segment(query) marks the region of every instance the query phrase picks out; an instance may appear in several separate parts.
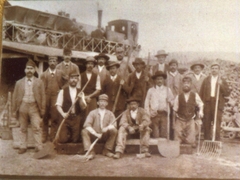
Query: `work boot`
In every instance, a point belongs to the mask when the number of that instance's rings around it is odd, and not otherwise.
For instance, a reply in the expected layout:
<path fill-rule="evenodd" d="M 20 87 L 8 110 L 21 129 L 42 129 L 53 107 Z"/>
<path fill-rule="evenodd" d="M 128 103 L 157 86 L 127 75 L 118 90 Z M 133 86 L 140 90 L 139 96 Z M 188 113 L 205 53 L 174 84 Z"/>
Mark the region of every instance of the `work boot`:
<path fill-rule="evenodd" d="M 192 149 L 193 148 L 196 148 L 198 146 L 196 145 L 198 144 L 195 143 L 191 144 Z"/>
<path fill-rule="evenodd" d="M 105 148 L 104 149 L 102 153 L 104 155 L 111 158 L 115 155 L 111 152 L 111 151 Z"/>
<path fill-rule="evenodd" d="M 113 158 L 116 159 L 120 159 L 121 157 L 121 153 L 120 152 L 116 152 L 116 154 L 114 154 Z"/>
<path fill-rule="evenodd" d="M 148 152 L 143 153 L 145 154 L 145 157 L 150 158 L 151 156 L 152 155 Z"/>
<path fill-rule="evenodd" d="M 18 151 L 18 154 L 23 154 L 28 150 L 24 148 L 25 149 L 21 149 L 21 147 Z"/>

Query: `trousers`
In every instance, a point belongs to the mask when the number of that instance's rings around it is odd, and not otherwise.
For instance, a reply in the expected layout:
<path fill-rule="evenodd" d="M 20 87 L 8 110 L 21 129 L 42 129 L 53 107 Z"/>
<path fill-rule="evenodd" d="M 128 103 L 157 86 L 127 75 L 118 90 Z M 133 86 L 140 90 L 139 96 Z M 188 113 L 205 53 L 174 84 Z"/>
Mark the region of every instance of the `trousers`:
<path fill-rule="evenodd" d="M 161 111 L 163 112 L 159 112 L 157 116 L 151 118 L 151 122 L 152 122 L 150 126 L 152 130 L 152 134 L 153 138 L 158 138 L 160 137 L 167 138 L 167 122 L 168 124 L 167 119 L 168 121 L 167 116 L 167 112 L 165 111 Z"/>

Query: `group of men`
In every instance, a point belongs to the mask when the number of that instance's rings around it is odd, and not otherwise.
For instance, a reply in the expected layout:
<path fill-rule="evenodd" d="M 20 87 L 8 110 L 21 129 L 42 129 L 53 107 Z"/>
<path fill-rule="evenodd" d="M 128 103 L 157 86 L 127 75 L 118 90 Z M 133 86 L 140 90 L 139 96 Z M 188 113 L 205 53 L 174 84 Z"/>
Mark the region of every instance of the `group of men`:
<path fill-rule="evenodd" d="M 25 70 L 26 76 L 17 82 L 13 94 L 13 116 L 19 120 L 21 131 L 20 135 L 21 143 L 18 153 L 21 154 L 27 151 L 27 142 L 26 135 L 28 123 L 28 119 L 30 119 L 36 144 L 36 152 L 42 149 L 44 144 L 48 139 L 56 143 L 83 142 L 85 152 L 88 152 L 92 142 L 96 139 L 105 143 L 103 153 L 107 157 L 119 159 L 124 152 L 127 138 L 132 137 L 140 137 L 141 151 L 147 157 L 151 156 L 148 150 L 150 137 L 157 138 L 161 137 L 166 138 L 170 132 L 173 139 L 178 140 L 182 143 L 188 143 L 195 147 L 196 135 L 195 126 L 202 123 L 199 119 L 203 118 L 204 130 L 204 135 L 205 139 L 211 139 L 211 124 L 214 118 L 215 105 L 218 86 L 220 90 L 219 95 L 219 100 L 217 124 L 217 141 L 220 137 L 220 131 L 221 113 L 224 103 L 224 96 L 229 96 L 229 90 L 226 82 L 220 76 L 220 65 L 216 63 L 211 64 L 211 74 L 207 77 L 202 72 L 204 65 L 199 63 L 191 66 L 191 73 L 187 73 L 183 75 L 178 72 L 178 60 L 172 59 L 167 65 L 165 61 L 168 55 L 163 49 L 157 52 L 158 63 L 152 69 L 152 74 L 149 73 L 142 58 L 136 58 L 132 63 L 135 69 L 133 72 L 124 56 L 124 50 L 121 46 L 116 49 L 116 55 L 118 62 L 109 60 L 110 58 L 105 54 L 101 53 L 94 57 L 88 56 L 85 61 L 86 71 L 80 74 L 78 66 L 70 61 L 72 53 L 70 49 L 64 49 L 63 54 L 64 61 L 58 64 L 57 57 L 50 56 L 48 61 L 49 67 L 39 78 L 34 77 L 36 64 L 31 60 L 27 62 Z M 89 159 L 93 159 L 95 154 L 93 148 L 89 153 Z M 63 119 L 65 120 L 61 128 L 58 127 Z M 170 123 L 171 128 L 169 133 L 168 127 L 167 123 Z M 57 131 L 60 135 L 56 138 Z M 49 123 L 51 128 L 49 133 Z"/>

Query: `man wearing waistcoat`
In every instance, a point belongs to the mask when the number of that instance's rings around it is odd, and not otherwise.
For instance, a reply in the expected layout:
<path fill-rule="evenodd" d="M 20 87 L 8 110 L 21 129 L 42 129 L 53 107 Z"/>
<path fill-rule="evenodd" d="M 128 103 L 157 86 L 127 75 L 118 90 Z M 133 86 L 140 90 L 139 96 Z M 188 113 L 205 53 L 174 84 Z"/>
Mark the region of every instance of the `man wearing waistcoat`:
<path fill-rule="evenodd" d="M 169 67 L 168 66 L 165 62 L 166 58 L 168 55 L 164 50 L 159 50 L 155 56 L 156 58 L 157 56 L 158 62 L 157 64 L 153 66 L 152 71 L 153 76 L 157 71 L 161 71 L 166 74 L 168 70 Z"/>
<path fill-rule="evenodd" d="M 20 132 L 19 136 L 20 142 L 20 148 L 18 152 L 20 154 L 24 154 L 27 150 L 27 136 L 28 120 L 30 119 L 34 140 L 35 138 L 35 150 L 36 152 L 42 149 L 42 137 L 40 125 L 42 122 L 42 117 L 44 116 L 45 112 L 46 101 L 43 82 L 39 79 L 33 76 L 35 72 L 35 67 L 36 67 L 35 63 L 31 60 L 29 60 L 26 65 L 25 72 L 26 76 L 18 81 L 15 86 L 13 94 L 13 105 L 12 109 L 13 113 L 13 117 L 18 118 L 20 125 Z"/>
<path fill-rule="evenodd" d="M 57 99 L 58 92 L 59 92 L 63 85 L 63 74 L 61 70 L 56 69 L 56 66 L 58 62 L 57 57 L 58 56 L 49 56 L 48 62 L 49 66 L 49 68 L 41 75 L 41 79 L 43 82 L 45 87 L 46 101 L 46 110 L 45 114 L 43 118 L 43 129 L 42 127 L 43 133 L 43 142 L 44 144 L 47 140 L 49 135 L 48 130 L 49 126 L 49 122 L 51 122 L 50 137 L 51 142 L 55 137 L 59 124 L 60 118 L 59 120 L 59 115 L 56 108 L 55 104 Z"/>
<path fill-rule="evenodd" d="M 69 86 L 61 90 L 60 91 L 57 98 L 56 105 L 57 109 L 60 114 L 62 119 L 66 119 L 60 131 L 59 138 L 57 141 L 59 143 L 76 143 L 79 139 L 80 127 L 80 123 L 81 119 L 80 118 L 80 114 L 82 109 L 86 108 L 86 103 L 83 97 L 80 93 L 80 89 L 76 87 L 79 80 L 79 75 L 77 71 L 71 71 L 69 75 Z M 75 104 L 69 114 L 67 113 L 77 97 L 77 96 L 80 98 Z"/>
<path fill-rule="evenodd" d="M 173 109 L 174 110 L 173 117 L 173 126 L 175 131 L 174 138 L 176 140 L 180 141 L 180 143 L 186 144 L 190 144 L 193 146 L 191 147 L 196 147 L 195 140 L 195 134 L 196 136 L 195 128 L 195 124 L 194 119 L 196 115 L 196 107 L 198 107 L 199 111 L 198 115 L 200 119 L 203 117 L 203 103 L 201 99 L 198 94 L 191 91 L 192 80 L 190 76 L 188 75 L 187 75 L 183 77 L 182 81 L 183 85 L 182 90 L 183 88 L 183 92 L 176 96 Z M 198 121 L 201 125 L 201 120 L 195 120 Z"/>

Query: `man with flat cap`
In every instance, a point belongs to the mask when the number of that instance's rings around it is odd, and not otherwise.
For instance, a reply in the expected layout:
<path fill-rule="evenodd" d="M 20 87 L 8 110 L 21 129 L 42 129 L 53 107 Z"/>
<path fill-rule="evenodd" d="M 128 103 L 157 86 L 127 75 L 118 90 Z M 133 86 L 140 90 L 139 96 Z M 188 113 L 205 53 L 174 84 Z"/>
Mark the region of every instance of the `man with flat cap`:
<path fill-rule="evenodd" d="M 130 135 L 130 138 L 140 138 L 141 153 L 145 153 L 145 157 L 151 157 L 151 155 L 149 152 L 149 142 L 151 129 L 149 128 L 150 122 L 151 124 L 150 118 L 147 112 L 143 108 L 139 107 L 140 99 L 134 97 L 130 97 L 127 101 L 128 105 L 128 109 L 124 111 L 124 112 L 120 120 L 120 128 L 119 128 L 115 151 L 116 153 L 113 157 L 113 158 L 118 159 L 123 155 L 125 148 L 126 144 L 127 136 Z"/>
<path fill-rule="evenodd" d="M 153 66 L 152 71 L 153 76 L 157 71 L 161 71 L 165 73 L 167 73 L 168 69 L 168 65 L 165 63 L 166 57 L 169 55 L 164 51 L 166 50 L 159 50 L 155 56 L 155 58 L 156 56 L 158 60 L 156 61 L 158 61 L 156 65 Z"/>
<path fill-rule="evenodd" d="M 224 97 L 229 96 L 230 92 L 227 82 L 223 79 L 221 78 L 220 73 L 220 66 L 218 62 L 214 61 L 211 65 L 211 74 L 204 79 L 199 94 L 201 98 L 204 103 L 204 115 L 203 119 L 204 137 L 205 140 L 210 140 L 211 138 L 211 129 L 212 131 L 211 124 L 213 123 L 214 119 L 214 115 L 215 111 L 217 111 L 216 135 L 216 141 L 220 140 L 220 127 L 221 123 L 222 113 L 224 107 L 225 101 Z M 216 100 L 217 98 L 217 91 L 219 85 L 219 98 L 218 105 L 217 109 L 215 109 Z"/>
<path fill-rule="evenodd" d="M 26 76 L 23 78 L 17 81 L 14 89 L 13 96 L 13 106 L 12 108 L 13 116 L 19 120 L 20 126 L 20 132 L 19 136 L 20 142 L 20 148 L 18 152 L 20 154 L 24 154 L 27 150 L 27 130 L 29 122 L 28 121 L 30 120 L 31 125 L 33 133 L 33 136 L 35 140 L 35 150 L 36 152 L 42 149 L 42 138 L 40 125 L 42 122 L 42 117 L 44 116 L 45 112 L 46 101 L 44 89 L 44 85 L 42 81 L 34 76 L 36 64 L 30 59 L 29 59 L 26 65 L 25 72 Z"/>
<path fill-rule="evenodd" d="M 173 117 L 173 127 L 175 131 L 174 135 L 174 139 L 180 141 L 180 143 L 184 144 L 188 144 L 192 145 L 192 147 L 196 148 L 196 144 L 195 139 L 196 141 L 195 120 L 198 125 L 203 123 L 199 120 L 203 117 L 203 105 L 204 105 L 201 99 L 198 94 L 199 93 L 193 92 L 191 91 L 192 81 L 191 77 L 188 74 L 184 76 L 182 80 L 183 86 L 182 85 L 183 92 L 176 96 L 174 103 L 173 110 L 174 110 Z M 198 112 L 196 114 L 196 108 L 198 108 Z M 195 117 L 198 116 L 197 118 Z"/>
<path fill-rule="evenodd" d="M 168 114 L 171 112 L 167 112 L 170 110 L 168 106 L 173 105 L 174 97 L 170 88 L 166 87 L 164 84 L 165 80 L 167 76 L 164 72 L 160 71 L 157 71 L 152 77 L 152 78 L 154 82 L 154 86 L 149 89 L 145 100 L 145 110 L 147 111 L 151 118 L 151 124 L 152 134 L 153 138 L 158 138 L 160 137 L 167 138 L 167 132 Z"/>
<path fill-rule="evenodd" d="M 64 122 L 60 131 L 58 139 L 55 141 L 58 143 L 74 143 L 78 142 L 80 133 L 80 122 L 81 120 L 80 115 L 82 110 L 86 108 L 86 104 L 83 93 L 80 93 L 80 89 L 77 88 L 77 84 L 79 80 L 79 75 L 77 71 L 73 71 L 69 73 L 69 79 L 68 86 L 61 90 L 60 91 L 57 98 L 56 105 L 57 109 L 60 114 L 62 119 L 65 119 L 65 122 Z M 68 114 L 68 112 L 70 108 L 73 104 L 78 95 L 79 99 L 74 105 L 72 109 Z"/>
<path fill-rule="evenodd" d="M 93 68 L 93 72 L 99 75 L 100 77 L 101 85 L 103 84 L 104 80 L 105 80 L 107 75 L 109 75 L 109 73 L 106 68 L 106 66 L 108 62 L 109 58 L 110 60 L 109 56 L 105 55 L 107 54 L 101 53 L 93 57 L 96 59 L 97 63 L 97 65 Z"/>
<path fill-rule="evenodd" d="M 63 51 L 63 60 L 64 58 L 63 62 L 59 63 L 56 67 L 56 69 L 61 70 L 63 72 L 64 76 L 63 79 L 64 77 L 64 87 L 67 87 L 68 86 L 69 78 L 69 73 L 73 71 L 79 72 L 77 73 L 80 74 L 79 68 L 75 63 L 71 62 L 71 59 L 72 53 L 71 49 L 67 48 L 64 48 Z M 77 86 L 79 89 L 80 87 L 80 79 Z"/>
<path fill-rule="evenodd" d="M 55 68 L 58 62 L 57 56 L 49 56 L 48 61 L 49 68 L 44 72 L 43 72 L 41 76 L 41 80 L 43 81 L 45 87 L 46 101 L 46 109 L 45 114 L 43 118 L 43 129 L 42 127 L 43 133 L 43 142 L 44 144 L 47 140 L 49 135 L 48 128 L 49 130 L 49 123 L 51 120 L 50 138 L 51 142 L 53 140 L 56 134 L 59 124 L 59 118 L 57 110 L 55 105 L 58 93 L 62 89 L 63 83 L 63 72 L 60 70 Z"/>
<path fill-rule="evenodd" d="M 201 87 L 201 86 L 203 82 L 203 80 L 207 77 L 206 75 L 202 73 L 202 71 L 204 68 L 205 67 L 204 64 L 199 63 L 195 63 L 191 65 L 190 68 L 193 71 L 188 75 L 191 77 L 192 81 L 192 85 L 191 89 L 193 92 L 197 92 L 199 95 Z"/>
<path fill-rule="evenodd" d="M 112 153 L 117 135 L 116 122 L 114 122 L 115 118 L 114 114 L 110 111 L 106 109 L 106 107 L 108 103 L 108 96 L 105 94 L 103 94 L 98 97 L 98 108 L 90 112 L 84 124 L 84 128 L 82 131 L 82 137 L 83 141 L 84 151 L 88 151 L 91 145 L 92 141 L 94 141 L 94 139 L 99 138 L 99 142 L 104 142 L 104 148 L 102 152 L 102 154 L 108 157 L 112 158 L 114 154 Z M 94 150 L 93 148 L 90 152 L 89 156 L 87 158 L 90 160 L 94 158 L 95 154 Z"/>

